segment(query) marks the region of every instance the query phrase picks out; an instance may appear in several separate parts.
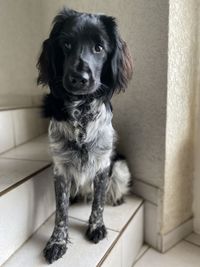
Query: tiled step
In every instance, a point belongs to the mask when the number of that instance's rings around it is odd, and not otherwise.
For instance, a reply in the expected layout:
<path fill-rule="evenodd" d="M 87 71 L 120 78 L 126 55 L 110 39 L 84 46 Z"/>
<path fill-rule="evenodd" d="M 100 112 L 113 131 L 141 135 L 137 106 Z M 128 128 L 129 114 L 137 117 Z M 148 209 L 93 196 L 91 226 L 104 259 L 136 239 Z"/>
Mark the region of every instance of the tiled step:
<path fill-rule="evenodd" d="M 12 149 L 7 152 L 0 154 L 0 158 L 9 159 L 29 160 L 38 161 L 46 161 L 51 162 L 51 158 L 49 154 L 48 143 L 47 136 L 45 135 L 43 135 L 30 141 L 26 143 L 16 147 Z"/>
<path fill-rule="evenodd" d="M 31 235 L 55 210 L 54 199 L 53 181 L 52 176 L 52 171 L 48 168 L 24 182 L 18 186 L 8 191 L 0 197 L 0 209 L 1 213 L 0 220 L 0 265 L 12 255 Z"/>
<path fill-rule="evenodd" d="M 0 196 L 4 194 L 4 191 L 7 191 L 11 187 L 21 182 L 45 168 L 51 164 L 51 159 L 48 151 L 47 136 L 43 135 L 31 141 L 12 149 L 7 152 L 0 154 Z"/>
<path fill-rule="evenodd" d="M 0 266 L 33 266 L 37 267 L 45 265 L 41 256 L 41 251 L 45 244 L 53 228 L 53 218 L 49 219 L 33 237 L 24 244 L 24 243 L 49 217 L 55 210 L 55 205 L 53 181 L 50 157 L 48 151 L 47 138 L 45 135 L 12 149 L 0 155 L 0 208 L 1 212 L 0 221 Z M 70 243 L 68 252 L 64 258 L 56 263 L 55 266 L 65 266 L 67 261 L 67 266 L 83 266 L 87 267 L 92 266 L 111 266 L 129 267 L 135 259 L 143 241 L 143 204 L 141 199 L 133 196 L 127 199 L 126 203 L 118 207 L 112 207 L 106 206 L 105 211 L 105 223 L 108 229 L 108 238 L 96 245 L 90 243 L 84 239 L 84 232 L 86 228 L 91 209 L 90 205 L 81 204 L 70 206 L 70 214 L 71 230 L 70 234 L 73 245 Z M 81 265 L 81 260 L 84 253 L 84 264 Z"/>
<path fill-rule="evenodd" d="M 36 137 L 46 132 L 48 123 L 46 119 L 41 118 L 41 109 L 38 107 L 14 107 L 10 108 L 6 108 L 0 109 L 0 153 L 7 151 Z"/>
<path fill-rule="evenodd" d="M 1 213 L 0 218 L 0 266 L 27 240 L 34 231 L 38 229 L 45 220 L 55 211 L 53 182 L 50 158 L 48 155 L 47 141 L 46 136 L 42 136 L 26 144 L 20 146 L 0 155 L 0 209 Z"/>
<path fill-rule="evenodd" d="M 91 207 L 86 204 L 76 204 L 70 207 L 70 233 L 70 242 L 67 253 L 59 260 L 52 265 L 56 267 L 96 267 L 131 267 L 131 266 L 143 244 L 143 201 L 139 198 L 134 196 L 130 196 L 126 199 L 126 203 L 117 207 L 105 206 L 104 220 L 108 230 L 108 234 L 107 238 L 97 244 L 93 244 L 86 240 L 84 234 L 87 228 L 87 222 Z M 42 256 L 42 251 L 52 231 L 54 224 L 54 215 L 40 227 L 40 229 L 2 266 L 5 267 L 19 267 L 23 266 L 36 267 L 48 266 L 47 265 Z"/>

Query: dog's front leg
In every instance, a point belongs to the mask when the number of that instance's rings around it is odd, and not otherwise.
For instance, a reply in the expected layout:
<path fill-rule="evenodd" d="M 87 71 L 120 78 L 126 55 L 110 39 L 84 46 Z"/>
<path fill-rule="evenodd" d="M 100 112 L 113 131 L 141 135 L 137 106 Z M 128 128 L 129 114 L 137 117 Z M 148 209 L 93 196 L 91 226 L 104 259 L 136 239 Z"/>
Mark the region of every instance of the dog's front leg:
<path fill-rule="evenodd" d="M 69 200 L 70 194 L 71 180 L 66 178 L 64 173 L 63 175 L 57 173 L 56 167 L 54 170 L 54 179 L 56 203 L 56 214 L 54 230 L 44 250 L 44 256 L 49 264 L 60 258 L 64 255 L 67 249 L 68 235 L 68 214 Z"/>
<path fill-rule="evenodd" d="M 94 180 L 94 196 L 92 206 L 92 210 L 89 221 L 89 225 L 87 230 L 86 235 L 88 239 L 95 243 L 97 243 L 105 237 L 107 233 L 103 220 L 103 213 L 105 201 L 106 185 L 108 177 L 108 169 L 107 169 L 102 172 L 96 175 L 95 179 Z"/>

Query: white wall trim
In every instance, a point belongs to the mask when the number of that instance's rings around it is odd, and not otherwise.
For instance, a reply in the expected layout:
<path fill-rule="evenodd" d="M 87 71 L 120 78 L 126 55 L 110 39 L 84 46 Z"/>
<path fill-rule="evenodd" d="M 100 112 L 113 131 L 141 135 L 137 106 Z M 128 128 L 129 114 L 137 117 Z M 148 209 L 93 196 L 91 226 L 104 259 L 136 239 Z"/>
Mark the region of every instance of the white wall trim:
<path fill-rule="evenodd" d="M 164 253 L 165 252 L 180 241 L 185 238 L 190 234 L 192 233 L 193 227 L 193 221 L 194 220 L 190 219 L 176 228 L 170 232 L 164 235 L 158 237 L 158 241 L 160 249 L 159 250 Z"/>
<path fill-rule="evenodd" d="M 165 252 L 193 232 L 193 220 L 192 218 L 188 220 L 171 231 L 166 234 L 162 234 L 160 233 L 159 218 L 159 206 L 155 205 L 148 201 L 145 201 L 144 218 L 144 238 L 146 243 L 159 251 L 164 253 Z"/>
<path fill-rule="evenodd" d="M 156 187 L 138 179 L 134 179 L 133 184 L 133 190 L 132 188 L 133 193 L 141 197 L 151 203 L 155 205 L 158 205 L 160 191 L 162 191 L 157 187 Z"/>

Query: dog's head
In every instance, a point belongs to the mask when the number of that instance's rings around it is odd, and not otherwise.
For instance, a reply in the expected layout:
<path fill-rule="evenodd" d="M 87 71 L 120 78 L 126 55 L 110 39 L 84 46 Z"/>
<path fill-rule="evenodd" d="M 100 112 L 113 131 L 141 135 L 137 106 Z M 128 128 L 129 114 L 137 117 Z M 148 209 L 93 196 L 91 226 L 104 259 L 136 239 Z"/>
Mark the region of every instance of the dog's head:
<path fill-rule="evenodd" d="M 127 87 L 127 83 L 132 74 L 132 62 L 126 44 L 121 38 L 118 32 L 116 23 L 114 18 L 104 15 L 96 15 L 76 12 L 76 11 L 64 9 L 55 17 L 50 35 L 48 39 L 44 41 L 42 51 L 37 64 L 39 71 L 38 84 L 48 85 L 51 91 L 54 96 L 63 98 L 67 95 L 76 95 L 80 96 L 97 93 L 106 95 L 111 97 L 114 92 L 123 90 Z"/>

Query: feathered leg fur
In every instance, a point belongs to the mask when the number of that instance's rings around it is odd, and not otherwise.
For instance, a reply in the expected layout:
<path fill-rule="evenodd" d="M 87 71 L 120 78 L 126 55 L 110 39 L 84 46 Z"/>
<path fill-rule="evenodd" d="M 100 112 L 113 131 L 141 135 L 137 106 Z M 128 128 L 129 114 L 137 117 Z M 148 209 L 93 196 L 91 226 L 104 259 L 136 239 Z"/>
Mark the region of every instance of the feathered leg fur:
<path fill-rule="evenodd" d="M 89 240 L 94 241 L 92 242 L 97 243 L 105 237 L 107 233 L 103 220 L 103 213 L 105 201 L 105 197 L 106 183 L 108 175 L 108 169 L 102 172 L 97 174 L 94 180 L 94 196 L 92 206 L 92 211 L 89 220 L 89 225 L 86 234 Z"/>
<path fill-rule="evenodd" d="M 54 182 L 55 186 L 56 208 L 56 213 L 55 224 L 53 232 L 43 252 L 44 256 L 48 263 L 50 263 L 50 264 L 60 258 L 64 255 L 67 249 L 68 237 L 68 211 L 69 203 L 70 189 L 71 183 L 70 179 L 65 177 L 67 175 L 60 174 L 56 168 L 54 168 Z"/>

